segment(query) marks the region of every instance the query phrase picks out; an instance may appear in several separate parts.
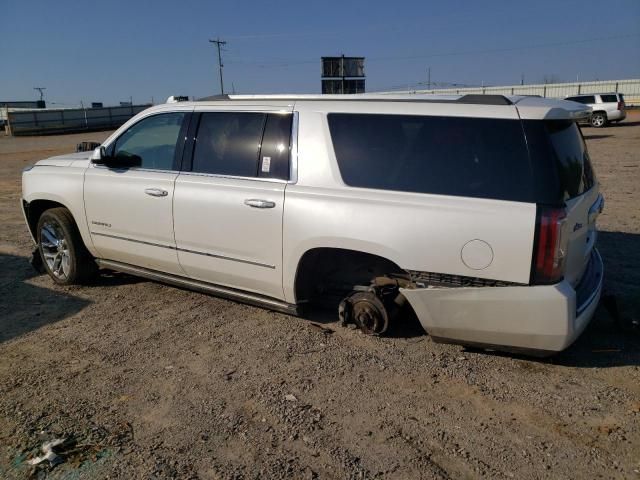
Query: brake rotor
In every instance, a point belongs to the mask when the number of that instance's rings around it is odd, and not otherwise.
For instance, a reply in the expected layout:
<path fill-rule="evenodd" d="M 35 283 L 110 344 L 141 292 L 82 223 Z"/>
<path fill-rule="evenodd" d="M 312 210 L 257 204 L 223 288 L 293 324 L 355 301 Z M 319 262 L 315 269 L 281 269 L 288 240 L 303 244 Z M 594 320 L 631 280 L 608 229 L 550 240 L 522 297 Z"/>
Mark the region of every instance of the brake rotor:
<path fill-rule="evenodd" d="M 384 333 L 387 329 L 389 325 L 389 317 L 384 305 L 374 292 L 365 291 L 367 292 L 357 292 L 349 296 L 346 300 L 349 304 L 349 319 L 361 330 L 366 334 L 377 335 Z"/>

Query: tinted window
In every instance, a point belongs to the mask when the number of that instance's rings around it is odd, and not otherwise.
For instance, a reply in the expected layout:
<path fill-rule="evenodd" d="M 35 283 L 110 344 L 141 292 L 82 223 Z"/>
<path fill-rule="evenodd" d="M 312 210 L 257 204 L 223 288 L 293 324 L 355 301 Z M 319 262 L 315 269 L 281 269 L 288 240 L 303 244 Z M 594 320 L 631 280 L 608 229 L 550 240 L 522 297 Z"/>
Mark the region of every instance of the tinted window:
<path fill-rule="evenodd" d="M 533 201 L 531 174 L 528 154 L 521 124 L 519 120 L 397 115 L 341 114 L 329 114 L 328 119 L 335 152 L 342 177 L 346 184 L 357 187 L 520 201 Z"/>
<path fill-rule="evenodd" d="M 117 139 L 114 150 L 115 157 L 129 160 L 133 159 L 136 166 L 143 168 L 166 170 L 177 169 L 175 161 L 176 149 L 185 113 L 176 112 L 150 116 L 137 123 L 127 130 Z"/>
<path fill-rule="evenodd" d="M 267 177 L 288 180 L 289 175 L 290 142 L 292 122 L 292 114 L 269 114 L 267 120 L 263 137 L 260 158 L 260 165 L 258 173 L 259 177 Z"/>
<path fill-rule="evenodd" d="M 592 187 L 595 181 L 587 149 L 581 133 L 575 122 L 567 120 L 555 121 L 523 121 L 533 169 L 535 193 L 538 203 L 558 204 L 583 193 Z"/>
<path fill-rule="evenodd" d="M 596 103 L 595 98 L 594 96 L 583 96 L 579 97 L 571 97 L 566 100 L 568 100 L 573 101 L 584 104 L 592 104 Z"/>
<path fill-rule="evenodd" d="M 258 168 L 258 158 L 263 129 L 266 115 L 259 113 L 231 112 L 202 113 L 197 134 L 197 139 L 194 150 L 192 171 L 196 172 L 235 176 L 256 177 Z"/>
<path fill-rule="evenodd" d="M 624 98 L 623 94 L 618 94 L 619 98 L 621 102 L 624 102 Z"/>
<path fill-rule="evenodd" d="M 607 102 L 617 103 L 618 101 L 617 96 L 614 94 L 610 95 L 602 95 L 600 96 L 602 100 L 603 103 L 609 103 Z"/>

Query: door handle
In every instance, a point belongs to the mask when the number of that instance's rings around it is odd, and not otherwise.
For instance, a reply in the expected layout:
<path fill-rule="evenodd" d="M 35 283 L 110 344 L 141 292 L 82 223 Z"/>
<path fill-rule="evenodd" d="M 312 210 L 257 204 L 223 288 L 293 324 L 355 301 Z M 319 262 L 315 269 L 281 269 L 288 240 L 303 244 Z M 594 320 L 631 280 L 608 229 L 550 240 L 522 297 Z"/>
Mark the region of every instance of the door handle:
<path fill-rule="evenodd" d="M 168 191 L 158 188 L 148 188 L 144 190 L 147 195 L 148 195 L 156 197 L 164 197 L 168 195 Z"/>
<path fill-rule="evenodd" d="M 263 209 L 270 208 L 274 208 L 276 204 L 272 201 L 265 200 L 259 199 L 246 199 L 244 202 L 245 205 L 255 208 L 259 208 Z"/>

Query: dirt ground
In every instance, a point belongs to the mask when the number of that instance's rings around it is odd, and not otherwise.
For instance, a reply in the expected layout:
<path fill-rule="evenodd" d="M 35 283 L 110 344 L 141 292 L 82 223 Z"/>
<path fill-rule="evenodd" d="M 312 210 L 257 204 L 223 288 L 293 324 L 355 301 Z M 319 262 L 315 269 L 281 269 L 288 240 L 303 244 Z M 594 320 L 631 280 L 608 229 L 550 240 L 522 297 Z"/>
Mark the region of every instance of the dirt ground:
<path fill-rule="evenodd" d="M 306 478 L 517 478 L 640 478 L 640 334 L 629 326 L 640 318 L 640 114 L 632 114 L 625 123 L 605 129 L 583 129 L 606 200 L 599 243 L 606 265 L 606 292 L 617 299 L 622 319 L 616 322 L 603 306 L 584 335 L 568 351 L 546 360 L 470 350 L 435 343 L 412 324 L 388 338 L 368 337 L 328 320 L 321 324 L 121 275 L 104 275 L 92 286 L 57 288 L 47 276 L 37 275 L 26 262 L 32 246 L 19 208 L 21 168 L 41 158 L 70 151 L 79 140 L 103 140 L 107 133 L 25 138 L 0 137 L 0 457 L 0 478 Z M 65 438 L 63 463 L 53 467 L 27 465 L 44 440 Z"/>

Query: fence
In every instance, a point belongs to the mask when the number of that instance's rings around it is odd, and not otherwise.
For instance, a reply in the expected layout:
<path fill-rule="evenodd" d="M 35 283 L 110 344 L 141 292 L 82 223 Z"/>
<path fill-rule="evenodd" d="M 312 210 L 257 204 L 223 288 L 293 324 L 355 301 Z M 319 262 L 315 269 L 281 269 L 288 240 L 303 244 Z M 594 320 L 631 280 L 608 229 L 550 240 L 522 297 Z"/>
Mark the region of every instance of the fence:
<path fill-rule="evenodd" d="M 16 110 L 6 109 L 5 113 L 7 121 L 5 129 L 9 135 L 26 135 L 75 132 L 91 130 L 113 129 L 120 126 L 133 116 L 149 107 L 151 105 L 133 105 L 129 106 L 108 107 L 85 109 L 58 109 Z"/>
<path fill-rule="evenodd" d="M 484 87 L 419 90 L 411 90 L 410 93 L 459 94 L 488 94 L 511 95 L 538 95 L 543 97 L 562 98 L 572 95 L 594 93 L 602 93 L 615 92 L 624 94 L 626 104 L 632 106 L 640 106 L 640 79 L 626 79 L 620 80 L 562 83 L 526 85 L 498 86 Z M 397 92 L 383 92 L 387 93 L 399 93 Z"/>

